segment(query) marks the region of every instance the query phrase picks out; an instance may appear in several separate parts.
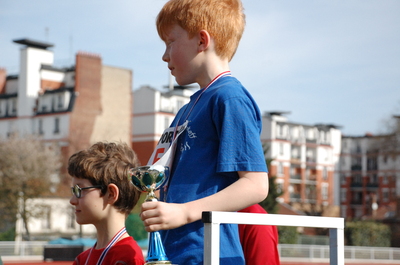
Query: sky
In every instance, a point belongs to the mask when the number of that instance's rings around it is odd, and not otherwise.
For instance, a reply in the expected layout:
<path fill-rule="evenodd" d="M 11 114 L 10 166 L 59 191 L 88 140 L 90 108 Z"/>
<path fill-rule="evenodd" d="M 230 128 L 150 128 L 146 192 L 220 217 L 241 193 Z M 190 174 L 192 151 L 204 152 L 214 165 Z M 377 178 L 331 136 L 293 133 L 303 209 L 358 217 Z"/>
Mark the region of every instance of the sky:
<path fill-rule="evenodd" d="M 291 112 L 286 115 L 289 121 L 309 125 L 320 123 L 338 125 L 345 136 L 361 136 L 368 132 L 377 134 L 385 132 L 387 122 L 393 114 L 400 115 L 400 0 L 338 0 L 332 1 L 310 0 L 305 1 L 285 0 L 242 0 L 246 16 L 246 28 L 235 56 L 230 64 L 233 76 L 237 77 L 253 96 L 262 112 L 277 111 Z M 169 83 L 169 71 L 166 63 L 161 60 L 165 45 L 158 37 L 155 26 L 156 16 L 166 0 L 72 0 L 66 1 L 30 0 L 0 0 L 0 67 L 6 68 L 8 74 L 18 74 L 20 45 L 12 42 L 17 39 L 27 38 L 54 44 L 55 65 L 60 67 L 73 66 L 76 52 L 83 51 L 100 55 L 104 65 L 126 68 L 133 70 L 133 90 L 145 84 L 161 89 Z"/>

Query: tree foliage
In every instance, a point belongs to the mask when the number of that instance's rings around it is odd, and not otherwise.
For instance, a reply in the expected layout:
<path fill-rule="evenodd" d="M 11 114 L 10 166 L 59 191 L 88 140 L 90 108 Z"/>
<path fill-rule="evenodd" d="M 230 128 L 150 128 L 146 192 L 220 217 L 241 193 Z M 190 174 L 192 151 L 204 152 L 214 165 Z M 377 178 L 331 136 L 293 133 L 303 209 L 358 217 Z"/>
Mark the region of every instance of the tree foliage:
<path fill-rule="evenodd" d="M 390 247 L 391 236 L 391 232 L 389 226 L 381 223 L 370 221 L 354 221 L 352 222 L 346 222 L 345 231 L 346 245 L 357 246 Z"/>
<path fill-rule="evenodd" d="M 139 214 L 137 213 L 130 213 L 128 217 L 125 224 L 126 224 L 126 228 L 129 235 L 131 236 L 137 241 L 145 239 L 148 237 L 148 232 L 145 230 L 143 222 L 140 218 Z"/>
<path fill-rule="evenodd" d="M 287 226 L 278 226 L 279 239 L 279 243 L 282 244 L 297 244 L 298 242 L 298 237 L 299 235 L 297 231 L 297 227 Z"/>
<path fill-rule="evenodd" d="M 277 184 L 276 183 L 276 176 L 269 175 L 269 190 L 268 195 L 263 201 L 259 203 L 268 213 L 277 213 L 278 209 L 278 203 L 277 198 L 283 195 L 283 191 L 279 189 Z M 269 158 L 266 158 L 266 160 L 267 168 L 270 169 L 270 165 L 273 159 Z M 266 155 L 268 151 L 269 147 L 270 146 L 264 146 L 264 155 Z"/>
<path fill-rule="evenodd" d="M 37 209 L 29 209 L 26 203 L 28 199 L 35 198 L 49 194 L 52 186 L 57 184 L 58 178 L 58 173 L 61 166 L 60 159 L 60 155 L 58 149 L 51 145 L 46 145 L 38 138 L 31 136 L 21 137 L 14 135 L 7 139 L 0 139 L 0 207 L 2 227 L 0 229 L 6 230 L 10 228 L 10 225 L 14 225 L 18 215 L 22 218 L 27 235 L 27 239 L 30 239 L 29 229 L 27 225 L 29 218 L 36 216 L 41 212 Z"/>
<path fill-rule="evenodd" d="M 259 203 L 268 213 L 273 213 L 271 214 L 277 213 L 278 209 L 278 203 L 277 198 L 283 194 L 283 191 L 280 190 L 276 184 L 275 179 L 276 181 L 276 176 L 269 176 L 269 190 L 268 195 L 263 201 Z"/>

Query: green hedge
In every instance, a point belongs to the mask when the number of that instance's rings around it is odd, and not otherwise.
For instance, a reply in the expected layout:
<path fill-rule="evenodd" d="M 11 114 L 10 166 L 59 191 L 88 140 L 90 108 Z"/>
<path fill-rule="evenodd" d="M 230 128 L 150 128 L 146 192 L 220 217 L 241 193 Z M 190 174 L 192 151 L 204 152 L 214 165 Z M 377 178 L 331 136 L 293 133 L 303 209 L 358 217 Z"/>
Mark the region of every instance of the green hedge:
<path fill-rule="evenodd" d="M 391 232 L 389 226 L 381 223 L 370 221 L 353 221 L 351 222 L 346 222 L 345 231 L 346 245 L 355 246 L 363 246 L 386 247 L 390 247 L 391 236 Z"/>
<path fill-rule="evenodd" d="M 0 241 L 14 241 L 15 239 L 15 227 L 13 227 L 7 230 L 8 231 L 2 232 L 0 234 Z"/>
<path fill-rule="evenodd" d="M 134 238 L 137 241 L 147 238 L 148 234 L 145 230 L 144 225 L 141 219 L 140 218 L 138 213 L 130 213 L 126 221 L 126 227 L 128 234 Z"/>
<path fill-rule="evenodd" d="M 298 236 L 297 227 L 287 226 L 278 226 L 279 242 L 281 244 L 297 244 L 298 242 Z"/>

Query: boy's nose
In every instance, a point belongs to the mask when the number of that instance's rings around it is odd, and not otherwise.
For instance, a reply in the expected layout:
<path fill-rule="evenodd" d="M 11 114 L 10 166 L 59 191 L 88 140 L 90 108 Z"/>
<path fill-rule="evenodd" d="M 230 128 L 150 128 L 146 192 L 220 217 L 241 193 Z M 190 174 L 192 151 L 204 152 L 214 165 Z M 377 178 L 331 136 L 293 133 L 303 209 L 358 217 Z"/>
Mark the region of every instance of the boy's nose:
<path fill-rule="evenodd" d="M 167 53 L 167 51 L 165 51 L 162 57 L 162 59 L 164 62 L 168 62 L 169 61 L 169 57 Z"/>
<path fill-rule="evenodd" d="M 77 199 L 76 196 L 72 195 L 74 196 L 71 196 L 70 201 L 69 201 L 71 205 L 76 205 L 78 201 L 78 197 Z"/>

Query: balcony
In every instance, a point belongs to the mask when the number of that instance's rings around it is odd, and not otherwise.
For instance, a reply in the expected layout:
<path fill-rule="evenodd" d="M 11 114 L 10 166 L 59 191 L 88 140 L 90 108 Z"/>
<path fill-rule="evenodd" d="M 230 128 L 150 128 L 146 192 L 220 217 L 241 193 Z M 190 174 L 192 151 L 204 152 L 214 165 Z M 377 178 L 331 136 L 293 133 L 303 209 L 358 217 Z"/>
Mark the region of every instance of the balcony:
<path fill-rule="evenodd" d="M 301 162 L 301 158 L 299 157 L 291 157 L 290 163 L 291 162 L 293 164 L 300 164 Z"/>
<path fill-rule="evenodd" d="M 307 181 L 316 181 L 317 179 L 317 175 L 307 175 L 306 178 Z"/>
<path fill-rule="evenodd" d="M 306 143 L 311 143 L 316 144 L 317 142 L 317 140 L 315 139 L 306 139 Z"/>
<path fill-rule="evenodd" d="M 296 202 L 296 201 L 300 201 L 301 199 L 301 195 L 298 193 L 291 193 L 290 196 L 290 200 Z"/>
<path fill-rule="evenodd" d="M 301 175 L 299 174 L 291 174 L 290 177 L 291 181 L 292 179 L 295 180 L 301 180 Z"/>
<path fill-rule="evenodd" d="M 375 190 L 379 188 L 379 183 L 375 182 L 371 183 L 367 183 L 366 185 L 366 188 L 369 190 Z"/>
<path fill-rule="evenodd" d="M 316 158 L 314 157 L 306 157 L 306 162 L 309 163 L 316 163 Z"/>
<path fill-rule="evenodd" d="M 351 186 L 351 190 L 362 190 L 363 186 L 361 182 L 355 182 L 351 183 L 350 188 Z"/>
<path fill-rule="evenodd" d="M 317 197 L 317 196 L 316 192 L 312 192 L 314 193 L 311 193 L 307 195 L 306 196 L 306 200 L 311 201 L 309 202 L 313 201 L 316 201 Z"/>
<path fill-rule="evenodd" d="M 355 200 L 351 200 L 351 205 L 355 206 L 359 206 L 363 204 L 363 203 L 362 199 L 353 199 Z"/>

